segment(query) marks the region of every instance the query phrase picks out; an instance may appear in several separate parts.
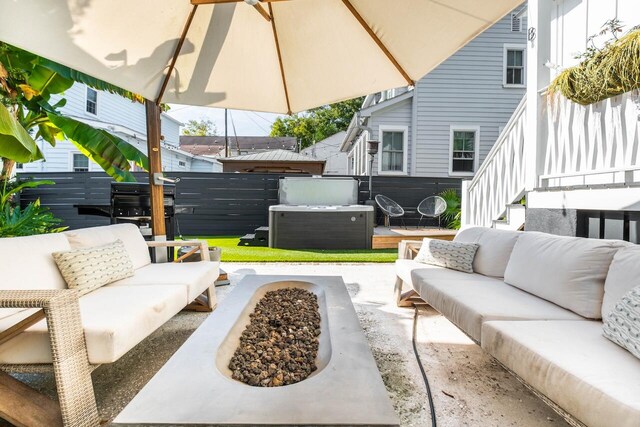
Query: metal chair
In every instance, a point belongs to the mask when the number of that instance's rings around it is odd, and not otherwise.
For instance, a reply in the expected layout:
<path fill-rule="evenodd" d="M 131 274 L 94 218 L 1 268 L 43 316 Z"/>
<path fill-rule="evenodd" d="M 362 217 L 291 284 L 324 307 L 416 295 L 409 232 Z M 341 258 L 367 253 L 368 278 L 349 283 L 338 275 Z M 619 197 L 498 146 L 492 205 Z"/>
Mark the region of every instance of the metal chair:
<path fill-rule="evenodd" d="M 388 197 L 381 194 L 375 195 L 375 200 L 377 204 L 383 213 L 385 217 L 385 226 L 390 228 L 390 218 L 400 218 L 403 227 L 406 228 L 403 217 L 405 213 L 404 209 L 396 202 Z"/>
<path fill-rule="evenodd" d="M 418 226 L 419 228 L 424 217 L 431 218 L 438 218 L 438 227 L 441 228 L 440 223 L 440 218 L 447 208 L 447 204 L 445 199 L 439 196 L 429 196 L 421 201 L 417 208 L 418 213 L 421 215 Z"/>

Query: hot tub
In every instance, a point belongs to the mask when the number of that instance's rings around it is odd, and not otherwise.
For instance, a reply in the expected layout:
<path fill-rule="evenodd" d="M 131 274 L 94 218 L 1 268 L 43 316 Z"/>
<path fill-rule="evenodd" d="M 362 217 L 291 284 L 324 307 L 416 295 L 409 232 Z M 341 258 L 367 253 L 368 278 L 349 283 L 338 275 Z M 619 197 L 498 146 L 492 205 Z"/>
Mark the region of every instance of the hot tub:
<path fill-rule="evenodd" d="M 357 205 L 325 206 L 309 205 L 274 205 L 269 208 L 269 247 L 289 249 L 371 249 L 374 222 L 374 210 L 373 206 Z"/>

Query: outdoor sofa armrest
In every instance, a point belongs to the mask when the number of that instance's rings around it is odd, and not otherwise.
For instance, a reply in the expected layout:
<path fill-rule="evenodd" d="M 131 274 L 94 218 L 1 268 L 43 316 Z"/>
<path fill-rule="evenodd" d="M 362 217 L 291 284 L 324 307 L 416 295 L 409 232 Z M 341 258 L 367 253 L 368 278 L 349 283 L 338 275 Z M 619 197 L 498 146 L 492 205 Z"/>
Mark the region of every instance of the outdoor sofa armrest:
<path fill-rule="evenodd" d="M 204 240 L 185 240 L 183 241 L 146 241 L 147 245 L 152 248 L 161 247 L 194 247 L 194 249 L 176 260 L 178 262 L 187 257 L 200 250 L 201 261 L 210 261 L 210 256 L 208 247 L 208 243 Z"/>
<path fill-rule="evenodd" d="M 404 240 L 399 243 L 398 248 L 398 259 L 410 259 L 408 260 L 414 259 L 418 252 L 423 242 L 424 241 L 408 240 Z"/>
<path fill-rule="evenodd" d="M 4 340 L 7 341 L 37 322 L 46 317 L 53 362 L 53 367 L 64 425 L 99 425 L 99 419 L 91 377 L 91 367 L 89 363 L 84 332 L 81 322 L 78 291 L 69 289 L 57 290 L 0 290 L 0 308 L 42 309 L 3 332 Z"/>

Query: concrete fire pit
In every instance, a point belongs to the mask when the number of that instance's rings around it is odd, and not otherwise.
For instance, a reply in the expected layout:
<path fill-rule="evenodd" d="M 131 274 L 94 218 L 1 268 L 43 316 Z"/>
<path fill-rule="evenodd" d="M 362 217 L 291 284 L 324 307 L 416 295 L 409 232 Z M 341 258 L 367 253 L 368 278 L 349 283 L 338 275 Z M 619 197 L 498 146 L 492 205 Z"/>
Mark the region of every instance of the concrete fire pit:
<path fill-rule="evenodd" d="M 368 346 L 345 286 L 340 277 L 326 276 L 247 276 L 207 319 L 119 415 L 114 419 L 114 425 L 210 425 L 215 426 L 238 425 L 372 426 L 398 426 L 399 422 Z M 315 372 L 302 382 L 280 387 L 254 387 L 232 379 L 228 365 L 256 304 L 268 291 L 292 287 L 304 289 L 317 294 L 321 320 L 321 334 Z"/>

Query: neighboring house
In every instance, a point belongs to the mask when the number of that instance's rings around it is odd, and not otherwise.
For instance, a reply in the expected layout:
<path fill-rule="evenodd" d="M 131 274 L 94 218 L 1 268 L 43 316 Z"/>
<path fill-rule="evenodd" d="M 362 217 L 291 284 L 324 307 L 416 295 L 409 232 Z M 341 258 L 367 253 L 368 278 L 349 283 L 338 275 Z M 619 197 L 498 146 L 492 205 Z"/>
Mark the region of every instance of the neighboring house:
<path fill-rule="evenodd" d="M 225 158 L 219 160 L 223 165 L 223 172 L 262 173 L 293 173 L 317 175 L 322 175 L 325 167 L 325 161 L 312 159 L 307 156 L 287 150 L 271 150 L 258 153 Z"/>
<path fill-rule="evenodd" d="M 296 137 L 243 136 L 228 136 L 228 148 L 229 154 L 225 156 L 225 136 L 186 136 L 182 135 L 180 138 L 180 148 L 185 151 L 195 155 L 213 158 L 224 157 L 229 157 L 241 155 L 252 154 L 275 150 L 283 150 L 295 152 L 299 149 Z"/>
<path fill-rule="evenodd" d="M 340 150 L 340 148 L 346 134 L 346 131 L 341 131 L 302 150 L 301 154 L 317 160 L 325 160 L 324 175 L 346 175 L 349 173 L 348 166 L 348 154 Z"/>
<path fill-rule="evenodd" d="M 463 182 L 462 223 L 519 229 L 524 223 L 525 229 L 575 236 L 622 239 L 640 244 L 640 91 L 636 90 L 587 106 L 578 105 L 560 96 L 552 97 L 545 90 L 560 71 L 578 63 L 577 56 L 591 46 L 590 36 L 600 34 L 606 21 L 617 19 L 623 24 L 625 32 L 640 24 L 640 2 L 636 0 L 601 1 L 595 0 L 529 0 L 527 15 L 529 26 L 535 30 L 527 44 L 527 94 L 472 181 Z M 610 35 L 600 35 L 593 41 L 600 47 Z M 527 208 L 518 203 L 524 196 Z"/>
<path fill-rule="evenodd" d="M 525 93 L 526 40 L 527 32 L 526 22 L 518 13 L 527 6 L 521 6 L 486 30 L 416 83 L 415 87 L 404 87 L 370 95 L 365 98 L 361 111 L 355 115 L 344 139 L 341 150 L 349 155 L 349 174 L 361 175 L 369 173 L 369 159 L 367 153 L 367 140 L 380 140 L 379 152 L 374 159 L 373 174 L 442 177 L 470 177 L 476 172 Z"/>
<path fill-rule="evenodd" d="M 147 150 L 146 131 L 146 117 L 144 105 L 136 103 L 114 94 L 94 90 L 82 84 L 75 84 L 63 94 L 68 103 L 59 110 L 66 115 L 95 127 L 104 129 L 128 142 L 146 154 Z M 172 171 L 221 172 L 221 165 L 212 159 L 182 151 L 179 147 L 179 131 L 181 123 L 163 112 L 161 119 L 163 171 Z M 46 160 L 17 165 L 17 172 L 68 172 L 101 171 L 100 166 L 91 161 L 78 150 L 76 146 L 67 140 L 59 141 L 54 148 L 44 140 L 37 141 Z"/>

